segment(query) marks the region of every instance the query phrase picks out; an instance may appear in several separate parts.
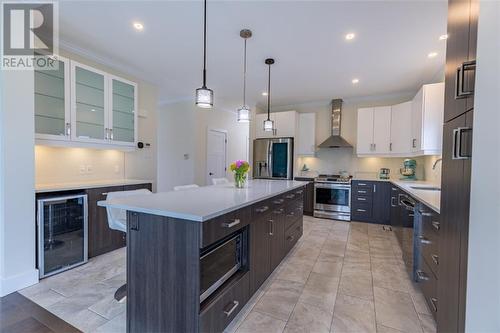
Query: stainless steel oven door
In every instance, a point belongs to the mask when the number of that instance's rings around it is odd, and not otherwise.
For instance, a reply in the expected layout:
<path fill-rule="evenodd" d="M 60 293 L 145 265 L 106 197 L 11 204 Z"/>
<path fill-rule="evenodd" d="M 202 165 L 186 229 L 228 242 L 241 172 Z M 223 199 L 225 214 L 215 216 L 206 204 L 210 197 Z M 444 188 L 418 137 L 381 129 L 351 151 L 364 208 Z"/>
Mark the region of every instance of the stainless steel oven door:
<path fill-rule="evenodd" d="M 329 183 L 315 182 L 314 187 L 315 187 L 314 194 L 314 201 L 316 210 L 330 211 L 339 212 L 350 213 L 351 199 L 351 184 L 339 184 Z"/>

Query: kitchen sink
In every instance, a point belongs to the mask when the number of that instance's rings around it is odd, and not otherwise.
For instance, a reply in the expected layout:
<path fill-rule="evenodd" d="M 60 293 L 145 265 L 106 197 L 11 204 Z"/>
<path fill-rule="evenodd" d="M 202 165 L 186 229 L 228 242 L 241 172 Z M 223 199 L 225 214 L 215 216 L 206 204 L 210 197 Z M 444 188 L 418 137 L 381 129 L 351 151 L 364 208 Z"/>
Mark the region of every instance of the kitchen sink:
<path fill-rule="evenodd" d="M 436 191 L 441 191 L 441 189 L 440 187 L 424 186 L 409 186 L 413 189 L 419 190 Z"/>

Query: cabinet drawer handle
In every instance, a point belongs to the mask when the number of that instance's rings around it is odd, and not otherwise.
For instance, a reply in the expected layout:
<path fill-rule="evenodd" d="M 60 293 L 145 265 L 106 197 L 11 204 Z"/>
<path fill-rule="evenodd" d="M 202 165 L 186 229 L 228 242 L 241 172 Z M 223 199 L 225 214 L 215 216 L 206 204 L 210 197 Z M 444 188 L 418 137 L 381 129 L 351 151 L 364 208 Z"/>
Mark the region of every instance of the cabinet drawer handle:
<path fill-rule="evenodd" d="M 294 236 L 292 235 L 287 237 L 287 241 L 293 241 L 294 240 Z"/>
<path fill-rule="evenodd" d="M 100 194 L 103 196 L 107 196 L 108 194 L 108 192 L 104 192 Z"/>
<path fill-rule="evenodd" d="M 226 308 L 230 306 L 230 308 L 229 310 L 225 310 L 223 311 L 226 316 L 229 317 L 236 309 L 239 306 L 239 302 L 235 300 L 236 301 L 234 301 L 226 306 Z"/>
<path fill-rule="evenodd" d="M 227 228 L 231 228 L 241 223 L 241 220 L 240 219 L 236 219 L 232 222 L 228 223 L 227 222 L 222 224 L 223 227 Z"/>
<path fill-rule="evenodd" d="M 431 244 L 432 242 L 430 240 L 423 236 L 418 236 L 418 239 L 419 237 L 421 243 L 424 244 Z"/>
<path fill-rule="evenodd" d="M 431 223 L 433 227 L 437 230 L 440 230 L 440 222 L 436 221 L 432 221 Z"/>
<path fill-rule="evenodd" d="M 366 210 L 364 209 L 355 209 L 359 212 L 366 212 Z"/>
<path fill-rule="evenodd" d="M 397 203 L 394 202 L 397 202 L 397 198 L 395 197 L 391 197 L 391 207 L 398 207 Z"/>
<path fill-rule="evenodd" d="M 279 214 L 283 213 L 284 209 L 282 208 L 279 209 L 274 211 L 275 214 Z"/>
<path fill-rule="evenodd" d="M 417 278 L 420 280 L 424 281 L 428 281 L 429 279 L 428 275 L 424 272 L 420 270 L 416 271 Z"/>
<path fill-rule="evenodd" d="M 295 194 L 289 194 L 291 195 L 287 195 L 286 198 L 291 199 L 295 197 Z"/>
<path fill-rule="evenodd" d="M 357 200 L 360 201 L 366 201 L 366 198 L 358 197 Z"/>
<path fill-rule="evenodd" d="M 289 213 L 289 216 L 294 216 L 295 215 L 295 211 L 294 213 L 293 211 Z"/>
<path fill-rule="evenodd" d="M 298 191 L 294 193 L 298 195 L 299 195 L 303 193 L 303 191 L 301 190 Z"/>
<path fill-rule="evenodd" d="M 364 183 L 358 183 L 359 186 L 365 186 L 368 184 Z"/>
<path fill-rule="evenodd" d="M 437 312 L 437 299 L 433 297 L 430 297 L 429 299 L 432 306 L 434 312 Z"/>
<path fill-rule="evenodd" d="M 421 215 L 425 217 L 429 217 L 433 215 L 432 213 L 428 212 L 419 211 Z"/>
<path fill-rule="evenodd" d="M 276 199 L 278 200 L 274 200 L 273 203 L 276 204 L 282 204 L 284 201 L 284 199 Z"/>
<path fill-rule="evenodd" d="M 365 194 L 368 193 L 364 190 L 358 190 L 357 192 L 360 193 Z"/>
<path fill-rule="evenodd" d="M 269 220 L 270 226 L 270 228 L 269 235 L 272 236 L 274 235 L 274 220 Z"/>
<path fill-rule="evenodd" d="M 473 128 L 469 127 L 458 127 L 460 128 L 453 129 L 453 133 L 452 154 L 452 159 L 454 160 L 467 159 L 471 159 L 471 154 L 465 155 L 462 152 L 462 134 L 465 132 L 471 132 Z"/>
<path fill-rule="evenodd" d="M 260 208 L 256 208 L 255 210 L 260 213 L 262 213 L 268 210 L 269 208 L 268 206 L 264 206 Z"/>
<path fill-rule="evenodd" d="M 439 256 L 435 254 L 432 254 L 431 257 L 435 265 L 439 265 Z"/>
<path fill-rule="evenodd" d="M 466 71 L 470 71 L 475 70 L 476 66 L 476 62 L 477 61 L 473 60 L 471 61 L 464 62 L 460 65 L 462 66 L 457 67 L 455 78 L 455 99 L 459 99 L 464 98 L 470 96 L 474 94 L 474 90 L 465 91 L 464 88 L 465 84 L 465 80 L 464 76 Z"/>

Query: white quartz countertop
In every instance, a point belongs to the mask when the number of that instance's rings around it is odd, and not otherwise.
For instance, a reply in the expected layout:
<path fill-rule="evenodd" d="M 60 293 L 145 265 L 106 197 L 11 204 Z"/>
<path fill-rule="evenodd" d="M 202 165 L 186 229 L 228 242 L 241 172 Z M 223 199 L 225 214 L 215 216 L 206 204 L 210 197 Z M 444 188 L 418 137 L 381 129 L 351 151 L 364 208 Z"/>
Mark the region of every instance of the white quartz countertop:
<path fill-rule="evenodd" d="M 49 183 L 37 183 L 35 186 L 35 192 L 37 193 L 50 192 L 70 190 L 83 189 L 95 188 L 112 186 L 129 185 L 152 183 L 150 180 L 126 179 L 115 179 L 111 180 L 106 180 L 83 181 L 75 182 L 71 182 Z"/>
<path fill-rule="evenodd" d="M 441 188 L 440 184 L 436 184 L 431 182 L 425 181 L 413 181 L 395 180 L 391 180 L 391 184 L 392 183 L 400 188 L 409 194 L 417 200 L 424 204 L 438 213 L 440 213 L 440 205 L 441 191 L 432 190 L 416 189 L 412 187 L 436 187 Z"/>
<path fill-rule="evenodd" d="M 97 202 L 99 206 L 123 209 L 131 211 L 201 222 L 205 221 L 265 199 L 278 195 L 307 184 L 307 182 L 288 180 L 268 180 L 258 179 L 248 181 L 245 188 L 239 189 L 235 187 L 233 183 L 228 184 L 208 186 L 178 191 L 162 192 L 149 195 L 142 195 Z"/>

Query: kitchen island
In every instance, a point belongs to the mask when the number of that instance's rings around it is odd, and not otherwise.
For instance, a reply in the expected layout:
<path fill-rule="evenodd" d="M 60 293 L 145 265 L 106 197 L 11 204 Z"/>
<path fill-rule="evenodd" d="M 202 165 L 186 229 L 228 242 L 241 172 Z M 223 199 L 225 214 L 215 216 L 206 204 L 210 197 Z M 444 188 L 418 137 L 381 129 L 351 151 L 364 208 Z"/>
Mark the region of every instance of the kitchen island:
<path fill-rule="evenodd" d="M 168 192 L 137 196 L 99 202 L 101 206 L 127 210 L 127 332 L 222 332 L 291 249 L 302 235 L 303 217 L 303 198 L 305 182 L 272 180 L 250 180 L 244 189 L 237 189 L 232 184 L 209 186 L 175 192 Z"/>

